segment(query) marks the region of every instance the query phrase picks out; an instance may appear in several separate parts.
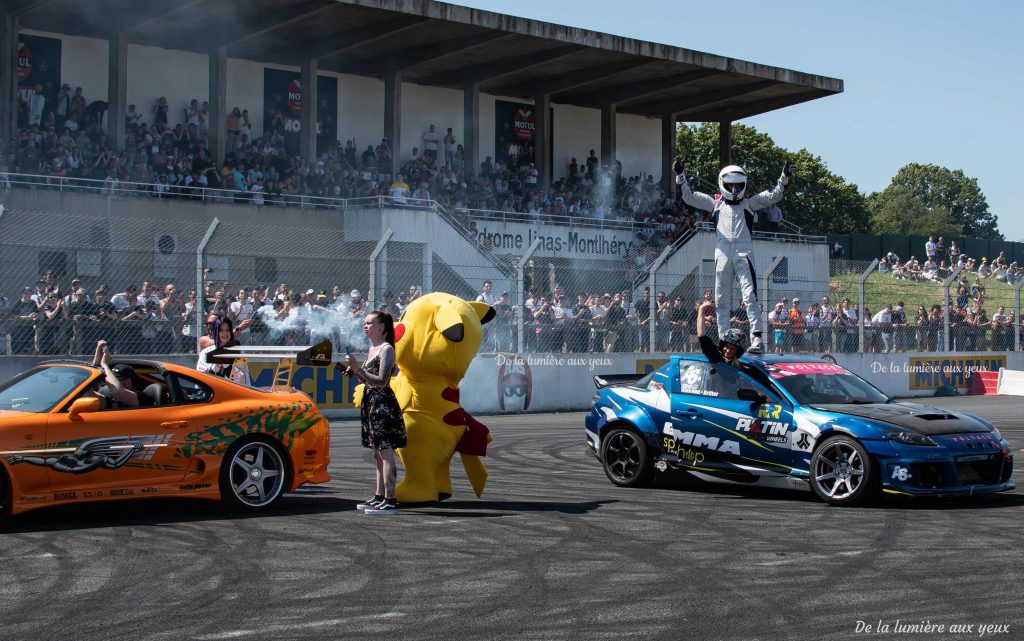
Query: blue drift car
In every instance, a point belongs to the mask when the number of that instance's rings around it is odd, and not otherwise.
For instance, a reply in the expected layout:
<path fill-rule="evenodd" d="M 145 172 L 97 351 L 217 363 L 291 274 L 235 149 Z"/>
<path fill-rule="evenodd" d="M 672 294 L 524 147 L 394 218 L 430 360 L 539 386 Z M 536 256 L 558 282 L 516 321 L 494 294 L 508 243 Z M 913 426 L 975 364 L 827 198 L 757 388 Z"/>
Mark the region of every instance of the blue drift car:
<path fill-rule="evenodd" d="M 809 490 L 832 505 L 852 505 L 876 496 L 880 491 L 900 495 L 971 495 L 1011 490 L 1012 456 L 1007 442 L 993 425 L 977 416 L 909 403 L 896 403 L 860 377 L 831 362 L 786 355 L 746 356 L 738 369 L 722 363 L 712 364 L 700 356 L 672 356 L 669 362 L 638 381 L 617 385 L 595 376 L 599 390 L 586 421 L 586 441 L 602 463 L 608 478 L 616 485 L 628 487 L 643 485 L 655 471 L 681 470 L 700 479 L 713 482 Z"/>

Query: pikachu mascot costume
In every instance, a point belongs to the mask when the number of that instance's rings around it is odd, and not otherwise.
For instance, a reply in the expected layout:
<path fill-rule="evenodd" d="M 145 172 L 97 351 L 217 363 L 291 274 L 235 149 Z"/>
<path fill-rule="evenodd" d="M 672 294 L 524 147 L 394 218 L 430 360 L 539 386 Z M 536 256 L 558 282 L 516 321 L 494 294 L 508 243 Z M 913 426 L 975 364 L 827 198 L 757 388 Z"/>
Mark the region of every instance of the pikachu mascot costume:
<path fill-rule="evenodd" d="M 396 499 L 402 503 L 421 503 L 442 500 L 451 497 L 450 463 L 454 453 L 459 453 L 470 484 L 478 497 L 482 494 L 488 474 L 481 460 L 491 439 L 488 428 L 468 414 L 459 404 L 459 385 L 480 346 L 483 332 L 482 326 L 496 315 L 491 305 L 480 302 L 468 302 L 451 294 L 436 292 L 419 297 L 410 303 L 399 322 L 395 324 L 396 360 L 400 373 L 392 378 L 391 384 L 403 413 L 407 435 L 407 446 L 397 450 L 405 469 L 404 477 L 396 488 Z M 362 397 L 357 390 L 357 401 Z"/>

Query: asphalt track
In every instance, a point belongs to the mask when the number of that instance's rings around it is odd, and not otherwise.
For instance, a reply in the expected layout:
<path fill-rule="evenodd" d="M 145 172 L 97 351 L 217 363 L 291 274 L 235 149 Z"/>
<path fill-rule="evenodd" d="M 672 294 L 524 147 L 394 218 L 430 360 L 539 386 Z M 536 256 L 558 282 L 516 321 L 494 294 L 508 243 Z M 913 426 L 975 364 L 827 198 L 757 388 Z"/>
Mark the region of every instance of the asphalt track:
<path fill-rule="evenodd" d="M 214 503 L 169 500 L 55 508 L 14 518 L 0 527 L 0 639 L 7 640 L 436 639 L 594 640 L 599 639 L 1024 639 L 1020 588 L 1024 574 L 1024 495 L 1021 491 L 960 501 L 887 499 L 864 509 L 831 508 L 802 493 L 661 482 L 649 489 L 630 490 L 613 487 L 584 445 L 581 413 L 486 417 L 495 437 L 487 460 L 491 476 L 483 500 L 476 499 L 458 474 L 454 498 L 436 506 L 403 509 L 393 517 L 370 517 L 352 508 L 369 494 L 372 465 L 354 422 L 333 423 L 332 482 L 291 495 L 273 512 L 258 516 L 228 516 Z M 946 407 L 973 410 L 992 419 L 1017 450 L 1024 446 L 1024 400 L 976 397 L 938 400 Z M 907 633 L 896 626 L 925 622 L 945 626 L 943 632 Z M 980 636 L 980 625 L 1009 626 L 1007 631 Z M 952 625 L 974 625 L 971 633 L 949 633 Z M 1016 484 L 1024 487 L 1019 451 Z M 891 629 L 878 634 L 879 621 Z"/>

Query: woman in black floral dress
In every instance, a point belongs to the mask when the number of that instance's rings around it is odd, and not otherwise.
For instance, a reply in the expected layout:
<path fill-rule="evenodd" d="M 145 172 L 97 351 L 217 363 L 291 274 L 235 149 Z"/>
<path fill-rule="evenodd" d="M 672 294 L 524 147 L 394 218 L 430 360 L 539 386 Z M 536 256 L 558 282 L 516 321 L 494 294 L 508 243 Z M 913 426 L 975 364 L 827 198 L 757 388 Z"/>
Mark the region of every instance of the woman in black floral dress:
<path fill-rule="evenodd" d="M 363 329 L 371 344 L 366 360 L 361 367 L 351 354 L 346 355 L 345 363 L 348 375 L 357 377 L 365 385 L 361 405 L 362 445 L 373 450 L 376 467 L 376 487 L 374 497 L 358 505 L 356 509 L 363 509 L 368 514 L 380 515 L 393 514 L 398 506 L 394 496 L 397 474 L 394 449 L 406 446 L 406 435 L 403 417 L 395 395 L 389 385 L 390 379 L 395 370 L 394 330 L 393 317 L 389 314 L 375 311 L 366 316 Z"/>

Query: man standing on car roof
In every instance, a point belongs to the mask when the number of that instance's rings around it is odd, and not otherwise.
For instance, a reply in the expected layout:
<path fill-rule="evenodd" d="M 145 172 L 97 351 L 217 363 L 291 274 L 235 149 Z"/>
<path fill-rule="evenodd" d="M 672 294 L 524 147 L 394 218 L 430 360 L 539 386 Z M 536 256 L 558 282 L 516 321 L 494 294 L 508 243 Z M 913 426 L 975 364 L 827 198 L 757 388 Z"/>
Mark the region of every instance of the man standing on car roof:
<path fill-rule="evenodd" d="M 756 275 L 751 259 L 752 247 L 751 230 L 755 211 L 771 206 L 781 200 L 793 171 L 792 166 L 787 163 L 774 189 L 753 196 L 745 197 L 747 178 L 744 168 L 734 165 L 724 166 L 719 175 L 720 194 L 713 197 L 700 192 L 692 192 L 686 179 L 683 159 L 677 158 L 673 166 L 682 201 L 689 206 L 711 212 L 716 226 L 717 237 L 715 255 L 715 299 L 719 336 L 723 336 L 729 328 L 729 316 L 732 305 L 731 292 L 735 278 L 739 280 L 742 297 L 749 315 L 751 335 L 749 352 L 754 353 L 763 352 L 762 332 L 764 328 L 763 314 L 757 300 Z"/>

